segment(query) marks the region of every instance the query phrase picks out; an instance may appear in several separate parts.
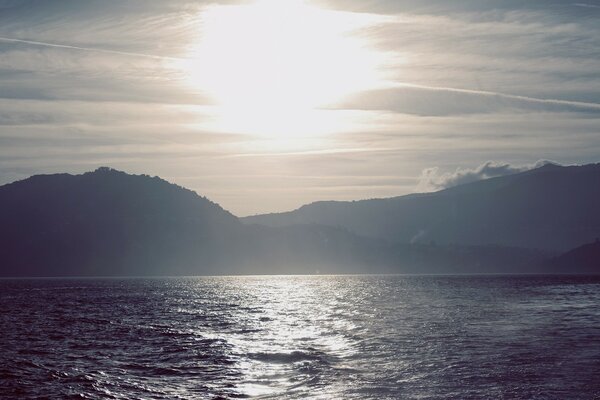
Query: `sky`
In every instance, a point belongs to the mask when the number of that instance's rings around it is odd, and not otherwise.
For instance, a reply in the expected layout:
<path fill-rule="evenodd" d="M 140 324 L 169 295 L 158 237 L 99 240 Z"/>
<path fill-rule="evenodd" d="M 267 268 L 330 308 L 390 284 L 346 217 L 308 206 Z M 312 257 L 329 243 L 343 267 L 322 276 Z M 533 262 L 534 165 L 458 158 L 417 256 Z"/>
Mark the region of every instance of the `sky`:
<path fill-rule="evenodd" d="M 198 192 L 239 216 L 290 210 L 316 200 L 351 200 L 396 196 L 529 169 L 548 161 L 564 164 L 600 162 L 600 2 L 484 0 L 473 1 L 345 0 L 170 1 L 148 0 L 0 0 L 0 185 L 40 173 L 82 173 L 104 165 L 137 174 L 157 175 Z"/>

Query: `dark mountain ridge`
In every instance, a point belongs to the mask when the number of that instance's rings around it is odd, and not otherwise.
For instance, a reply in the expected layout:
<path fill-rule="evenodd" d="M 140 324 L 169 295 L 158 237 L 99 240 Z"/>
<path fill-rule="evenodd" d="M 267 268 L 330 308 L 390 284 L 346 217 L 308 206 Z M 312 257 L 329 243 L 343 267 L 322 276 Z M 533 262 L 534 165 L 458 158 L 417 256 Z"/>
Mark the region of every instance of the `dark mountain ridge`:
<path fill-rule="evenodd" d="M 208 247 L 241 227 L 237 218 L 217 205 L 189 190 L 171 184 L 157 177 L 131 175 L 107 168 L 79 175 L 60 174 L 34 176 L 28 179 L 0 187 L 0 258 L 5 269 L 21 275 L 39 272 L 41 266 L 45 266 L 50 274 L 83 274 L 104 273 L 115 274 L 144 266 L 151 271 L 156 264 L 161 262 L 167 265 L 189 262 L 194 260 L 189 249 L 207 247 L 204 252 L 206 258 L 214 257 L 214 251 Z"/>
<path fill-rule="evenodd" d="M 552 258 L 545 263 L 544 270 L 549 272 L 558 273 L 571 273 L 575 272 L 580 273 L 598 273 L 600 270 L 600 239 L 596 239 L 594 242 L 588 243 L 578 247 L 556 257 Z"/>
<path fill-rule="evenodd" d="M 0 187 L 0 276 L 69 276 L 278 274 L 333 273 L 456 273 L 543 272 L 539 266 L 552 254 L 543 251 L 495 245 L 442 245 L 418 240 L 411 244 L 388 239 L 361 235 L 343 226 L 304 223 L 278 227 L 241 223 L 239 219 L 213 202 L 191 191 L 156 177 L 132 175 L 105 167 L 80 175 L 59 174 L 36 176 Z M 423 194 L 407 198 L 428 198 L 435 194 Z"/>
<path fill-rule="evenodd" d="M 426 243 L 433 241 L 439 244 L 484 245 L 490 244 L 540 249 L 561 252 L 592 240 L 600 234 L 600 164 L 566 167 L 548 164 L 539 168 L 516 174 L 469 183 L 432 193 L 416 194 L 385 199 L 377 199 L 346 202 L 316 202 L 287 213 L 261 215 L 243 218 L 242 222 L 262 224 L 269 226 L 284 226 L 302 223 L 314 223 L 343 227 L 359 235 L 388 240 L 401 243 Z"/>

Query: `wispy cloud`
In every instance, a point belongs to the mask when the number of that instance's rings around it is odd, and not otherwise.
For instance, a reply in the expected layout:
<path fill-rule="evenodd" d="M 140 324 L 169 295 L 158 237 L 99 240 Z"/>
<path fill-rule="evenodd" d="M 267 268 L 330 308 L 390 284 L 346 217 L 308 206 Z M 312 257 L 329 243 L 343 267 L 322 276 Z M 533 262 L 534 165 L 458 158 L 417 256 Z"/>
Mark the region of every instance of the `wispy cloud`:
<path fill-rule="evenodd" d="M 508 163 L 501 163 L 492 161 L 488 161 L 474 168 L 458 168 L 453 172 L 441 172 L 438 167 L 427 168 L 422 171 L 416 191 L 421 192 L 426 192 L 440 190 L 459 185 L 496 177 L 504 176 L 526 171 L 548 164 L 558 164 L 548 160 L 540 160 L 533 164 L 523 165 L 512 165 Z"/>
<path fill-rule="evenodd" d="M 575 3 L 572 5 L 579 7 L 589 8 L 600 9 L 600 5 L 595 4 L 581 3 Z"/>

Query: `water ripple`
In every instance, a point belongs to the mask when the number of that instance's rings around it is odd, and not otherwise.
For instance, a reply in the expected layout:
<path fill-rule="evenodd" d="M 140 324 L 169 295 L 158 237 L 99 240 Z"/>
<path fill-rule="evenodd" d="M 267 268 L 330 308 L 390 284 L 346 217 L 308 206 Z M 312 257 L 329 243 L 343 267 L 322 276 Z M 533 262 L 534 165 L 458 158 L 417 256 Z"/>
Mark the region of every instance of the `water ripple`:
<path fill-rule="evenodd" d="M 238 277 L 159 279 L 0 280 L 0 397 L 10 399 L 58 398 L 87 399 L 227 399 L 231 398 L 300 399 L 421 399 L 542 398 L 547 399 L 600 398 L 600 284 L 600 277 L 486 277 L 344 276 L 292 277 Z"/>

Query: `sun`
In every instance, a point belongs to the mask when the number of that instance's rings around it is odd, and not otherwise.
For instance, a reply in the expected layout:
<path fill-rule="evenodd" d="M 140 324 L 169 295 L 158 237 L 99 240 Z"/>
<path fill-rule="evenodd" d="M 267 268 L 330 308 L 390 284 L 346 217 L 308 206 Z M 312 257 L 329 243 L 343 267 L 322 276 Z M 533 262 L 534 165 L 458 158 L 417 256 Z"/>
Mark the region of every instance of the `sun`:
<path fill-rule="evenodd" d="M 246 130 L 255 133 L 290 135 L 297 131 L 310 132 L 312 123 L 317 124 L 319 119 L 310 117 L 311 111 L 335 102 L 348 94 L 373 87 L 380 81 L 378 56 L 366 40 L 356 33 L 373 22 L 373 15 L 325 10 L 299 0 L 264 0 L 242 5 L 215 5 L 205 8 L 199 19 L 199 36 L 181 64 L 186 76 L 185 80 L 190 89 L 207 94 L 218 108 L 219 124 L 223 129 Z"/>

